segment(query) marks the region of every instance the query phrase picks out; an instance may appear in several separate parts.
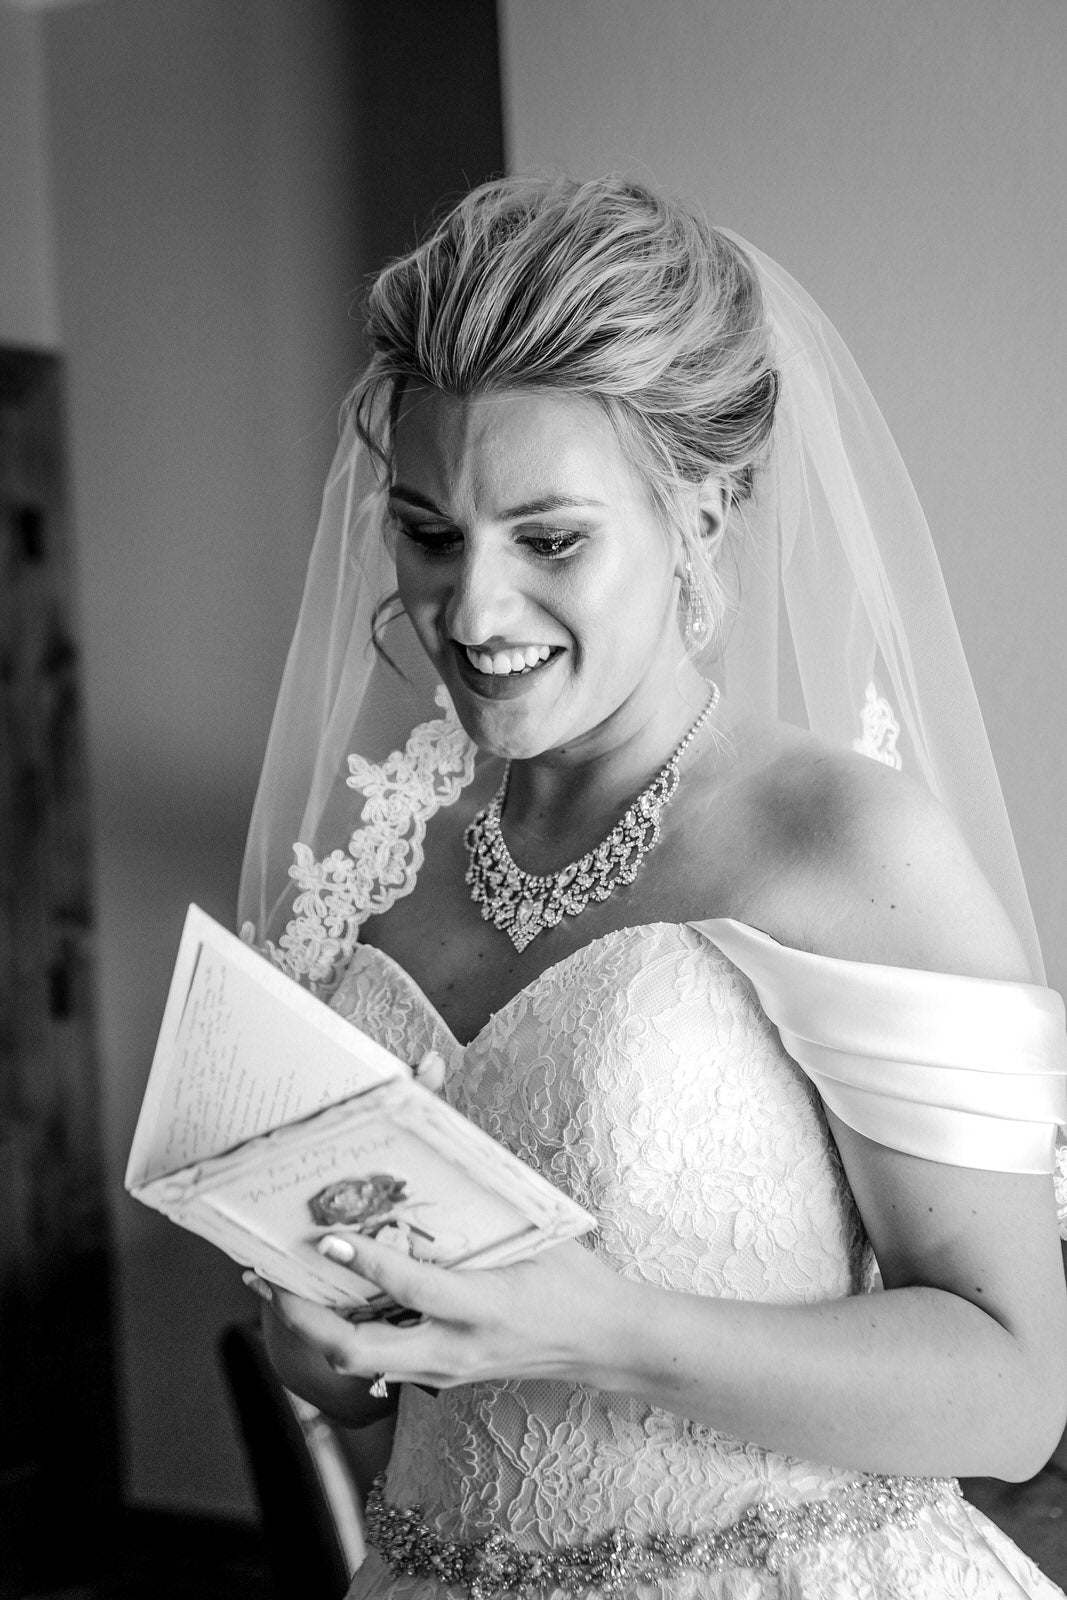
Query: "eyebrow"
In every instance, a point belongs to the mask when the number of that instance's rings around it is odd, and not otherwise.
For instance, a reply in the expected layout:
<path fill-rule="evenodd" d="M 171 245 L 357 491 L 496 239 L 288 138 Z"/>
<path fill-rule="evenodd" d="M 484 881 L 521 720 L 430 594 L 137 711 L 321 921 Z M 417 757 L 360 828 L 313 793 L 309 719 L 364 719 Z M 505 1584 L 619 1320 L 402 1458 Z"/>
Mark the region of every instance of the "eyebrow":
<path fill-rule="evenodd" d="M 577 507 L 604 509 L 604 502 L 578 495 L 548 494 L 508 508 L 499 514 L 499 521 L 513 521 L 562 509 Z M 407 503 L 439 516 L 446 515 L 429 498 L 400 484 L 394 484 L 389 491 L 390 498 L 402 499 Z"/>

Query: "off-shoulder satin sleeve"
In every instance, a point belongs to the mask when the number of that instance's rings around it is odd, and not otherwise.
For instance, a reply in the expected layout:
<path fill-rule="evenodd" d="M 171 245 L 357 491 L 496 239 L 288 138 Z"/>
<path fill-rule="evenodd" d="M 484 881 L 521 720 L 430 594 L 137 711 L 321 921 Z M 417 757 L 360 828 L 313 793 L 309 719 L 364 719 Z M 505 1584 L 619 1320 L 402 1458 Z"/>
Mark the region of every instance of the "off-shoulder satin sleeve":
<path fill-rule="evenodd" d="M 691 924 L 747 976 L 787 1050 L 811 1079 L 824 1102 L 845 1124 L 874 1141 L 906 1153 L 953 1165 L 1032 1174 L 1052 1173 L 1057 1125 L 1067 1122 L 1067 1044 L 1063 1002 L 1054 991 L 1032 984 L 968 977 L 829 958 L 783 946 L 766 934 L 734 920 L 717 919 Z"/>

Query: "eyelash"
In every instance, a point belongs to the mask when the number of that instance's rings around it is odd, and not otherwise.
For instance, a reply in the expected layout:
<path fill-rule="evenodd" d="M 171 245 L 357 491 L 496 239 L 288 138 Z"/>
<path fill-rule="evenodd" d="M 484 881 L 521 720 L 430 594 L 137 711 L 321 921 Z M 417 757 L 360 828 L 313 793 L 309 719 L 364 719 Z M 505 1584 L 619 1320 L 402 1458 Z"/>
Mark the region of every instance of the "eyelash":
<path fill-rule="evenodd" d="M 526 536 L 526 543 L 545 559 L 554 560 L 560 559 L 570 553 L 581 541 L 583 536 L 571 530 L 561 529 L 552 529 L 539 536 Z"/>
<path fill-rule="evenodd" d="M 431 525 L 409 523 L 394 514 L 392 518 L 395 527 L 429 557 L 451 555 L 461 536 L 446 528 L 438 528 Z M 582 541 L 584 535 L 568 529 L 550 529 L 539 535 L 525 535 L 522 540 L 540 558 L 550 561 L 562 559 Z"/>

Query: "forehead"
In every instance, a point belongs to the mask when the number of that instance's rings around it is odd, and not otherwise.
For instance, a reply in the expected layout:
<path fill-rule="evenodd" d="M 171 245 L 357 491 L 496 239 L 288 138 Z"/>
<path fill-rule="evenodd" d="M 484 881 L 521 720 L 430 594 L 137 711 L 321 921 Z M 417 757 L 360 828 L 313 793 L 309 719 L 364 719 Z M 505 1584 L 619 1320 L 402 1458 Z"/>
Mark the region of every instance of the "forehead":
<path fill-rule="evenodd" d="M 428 387 L 412 386 L 401 399 L 394 436 L 394 481 L 432 499 L 444 509 L 490 511 L 494 505 L 534 499 L 547 494 L 571 493 L 612 503 L 638 495 L 643 499 L 643 487 L 606 415 L 593 400 L 546 391 L 510 391 L 459 398 Z"/>

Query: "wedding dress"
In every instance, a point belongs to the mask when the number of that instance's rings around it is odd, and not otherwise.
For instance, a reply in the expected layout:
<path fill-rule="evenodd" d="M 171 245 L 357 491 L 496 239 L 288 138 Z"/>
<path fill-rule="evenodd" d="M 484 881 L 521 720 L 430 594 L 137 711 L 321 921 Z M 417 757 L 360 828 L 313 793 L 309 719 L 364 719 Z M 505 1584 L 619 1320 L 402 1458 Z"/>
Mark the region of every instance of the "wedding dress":
<path fill-rule="evenodd" d="M 674 1290 L 789 1305 L 875 1292 L 872 1256 L 822 1112 L 822 1097 L 862 1130 L 914 1153 L 960 1160 L 1001 1140 L 1014 1170 L 1046 1170 L 1063 1071 L 1063 1004 L 1045 988 L 831 960 L 791 950 L 736 921 L 654 923 L 612 931 L 550 967 L 502 1007 L 466 1045 L 457 1039 L 411 975 L 374 945 L 356 943 L 330 1003 L 395 1053 L 414 1062 L 432 1048 L 446 1059 L 445 1098 L 599 1218 L 587 1246 L 620 1274 Z M 607 1594 L 654 1600 L 1046 1600 L 1061 1593 L 998 1529 L 962 1499 L 951 1479 L 881 1479 L 764 1450 L 628 1396 L 555 1381 L 499 1381 L 428 1394 L 403 1386 L 392 1463 L 368 1521 L 372 1547 L 348 1600 L 437 1600 L 519 1593 L 506 1578 L 561 1549 L 579 1552 L 568 1576 L 549 1564 L 526 1592 L 543 1600 Z M 391 777 L 367 766 L 360 787 L 381 801 L 353 842 L 344 894 L 364 905 L 381 894 L 382 863 L 390 863 L 386 902 L 411 889 L 422 850 L 409 848 L 411 815 L 426 816 L 455 755 L 455 726 L 446 720 L 417 729 Z M 297 936 L 314 944 L 314 893 Z M 465 1583 L 453 1587 L 431 1574 L 448 1572 L 464 1561 Z M 580 1551 L 615 1533 L 614 1546 L 585 1559 Z M 654 1561 L 648 1555 L 649 1535 L 665 1535 Z"/>

